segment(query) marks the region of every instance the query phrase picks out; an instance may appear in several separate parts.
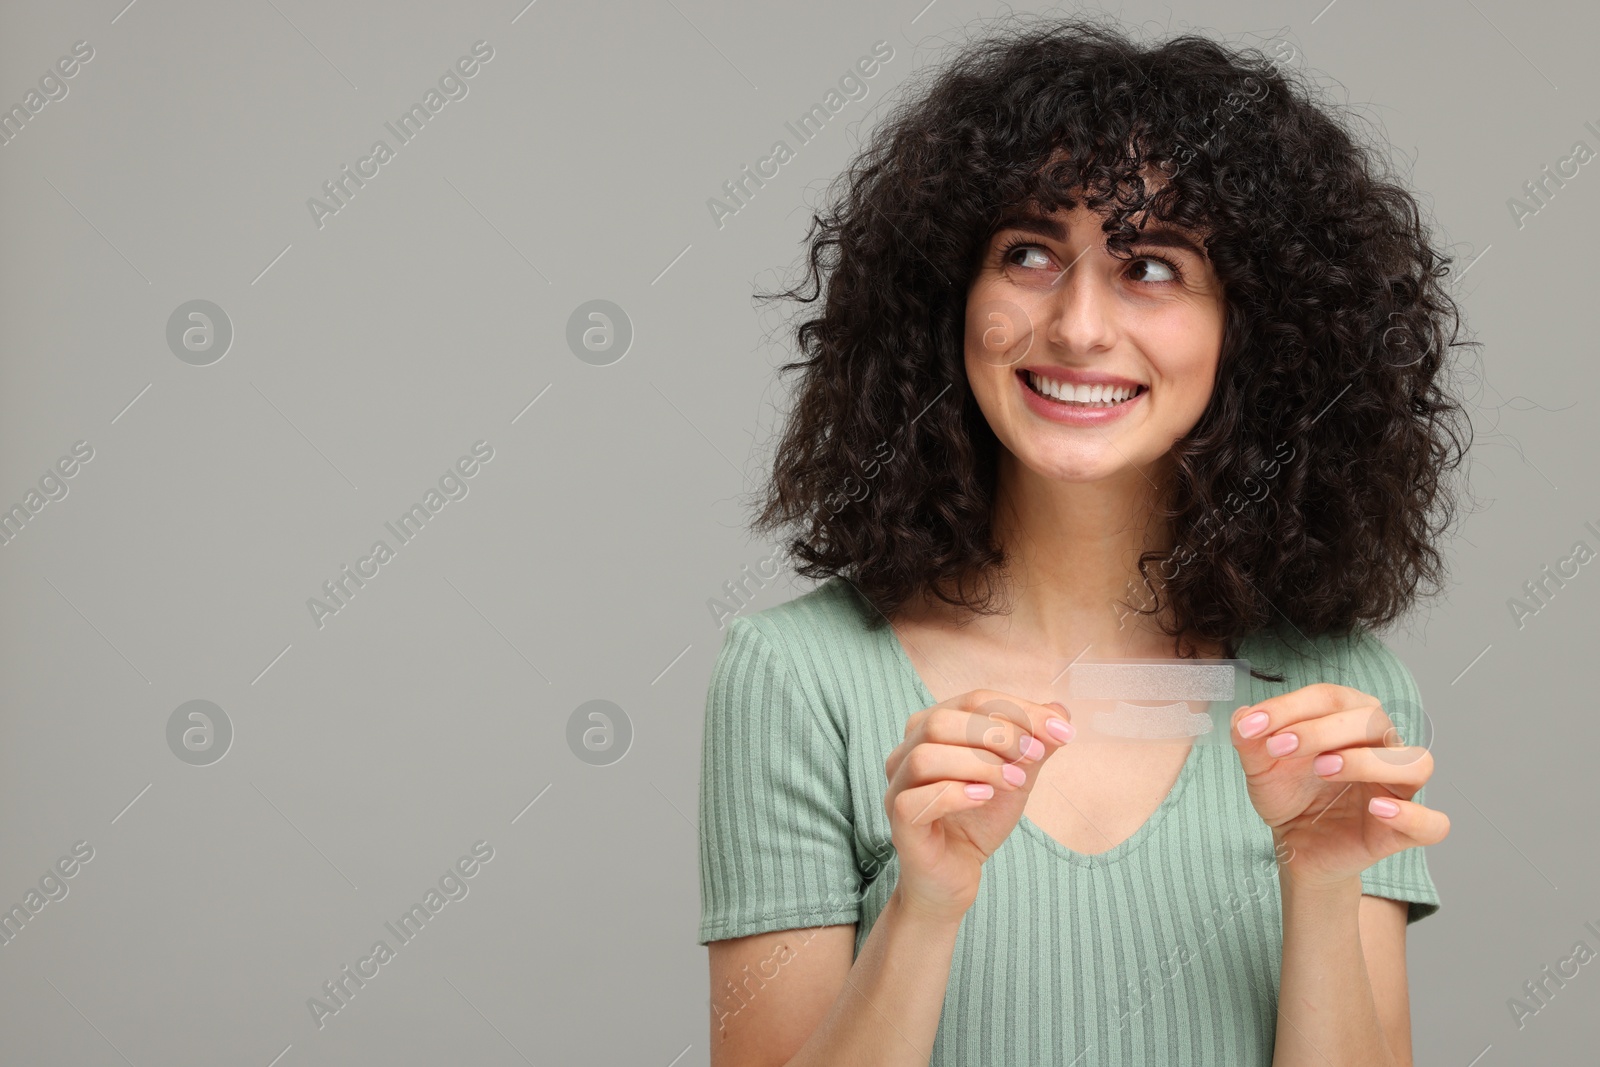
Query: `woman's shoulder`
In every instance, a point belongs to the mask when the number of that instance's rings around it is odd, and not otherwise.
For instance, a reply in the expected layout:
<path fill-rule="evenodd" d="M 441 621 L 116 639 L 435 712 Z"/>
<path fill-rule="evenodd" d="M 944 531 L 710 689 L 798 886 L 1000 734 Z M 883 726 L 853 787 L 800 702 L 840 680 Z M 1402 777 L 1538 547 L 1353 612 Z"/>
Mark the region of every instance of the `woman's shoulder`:
<path fill-rule="evenodd" d="M 779 650 L 791 656 L 839 645 L 857 645 L 868 638 L 875 627 L 874 614 L 849 580 L 841 576 L 833 576 L 790 600 L 757 612 L 735 616 L 729 623 L 730 628 L 749 627 Z"/>
<path fill-rule="evenodd" d="M 849 708 L 884 703 L 879 698 L 891 692 L 895 672 L 884 645 L 883 619 L 845 577 L 834 576 L 788 601 L 760 611 L 736 616 L 729 620 L 723 655 L 735 664 L 762 664 L 788 692 L 801 702 L 826 711 L 841 736 L 848 734 Z"/>
<path fill-rule="evenodd" d="M 1420 693 L 1412 673 L 1388 644 L 1369 628 L 1359 625 L 1344 633 L 1326 633 L 1310 636 L 1286 623 L 1250 634 L 1240 644 L 1239 657 L 1249 661 L 1251 670 L 1283 675 L 1282 683 L 1271 683 L 1271 691 L 1261 694 L 1261 698 L 1322 682 L 1347 686 L 1375 696 L 1403 732 L 1425 726 Z"/>
<path fill-rule="evenodd" d="M 1239 645 L 1241 658 L 1251 659 L 1252 667 L 1276 671 L 1286 670 L 1298 674 L 1312 673 L 1361 674 L 1405 669 L 1399 658 L 1377 633 L 1359 624 L 1344 633 L 1323 633 L 1309 636 L 1303 631 L 1287 623 L 1251 632 Z M 1317 680 L 1338 681 L 1337 677 Z"/>

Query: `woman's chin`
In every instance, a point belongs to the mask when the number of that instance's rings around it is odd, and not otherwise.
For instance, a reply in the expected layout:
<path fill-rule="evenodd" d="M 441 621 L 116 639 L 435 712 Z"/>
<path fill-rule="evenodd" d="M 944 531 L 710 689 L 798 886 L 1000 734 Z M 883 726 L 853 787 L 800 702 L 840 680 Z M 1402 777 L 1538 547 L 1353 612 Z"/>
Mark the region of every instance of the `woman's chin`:
<path fill-rule="evenodd" d="M 1073 429 L 1073 440 L 1062 440 L 1060 435 L 1013 435 L 1017 446 L 1009 449 L 1020 462 L 1042 479 L 1076 483 L 1125 482 L 1148 485 L 1169 458 L 1175 438 L 1165 433 L 1150 434 L 1141 426 L 1139 432 L 1120 433 Z"/>
<path fill-rule="evenodd" d="M 1081 484 L 1119 481 L 1130 477 L 1143 478 L 1139 468 L 1126 457 L 1111 450 L 1109 455 L 1063 457 L 1059 454 L 1034 456 L 1025 464 L 1038 476 L 1049 481 Z"/>

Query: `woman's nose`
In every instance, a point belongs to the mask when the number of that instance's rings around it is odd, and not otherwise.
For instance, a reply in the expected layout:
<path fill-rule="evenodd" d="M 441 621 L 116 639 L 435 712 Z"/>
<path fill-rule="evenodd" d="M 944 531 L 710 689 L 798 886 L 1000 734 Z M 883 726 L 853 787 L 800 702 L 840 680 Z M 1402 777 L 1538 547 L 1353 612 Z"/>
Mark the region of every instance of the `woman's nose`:
<path fill-rule="evenodd" d="M 1115 333 L 1115 305 L 1110 280 L 1083 256 L 1063 271 L 1053 284 L 1045 305 L 1049 319 L 1046 337 L 1051 343 L 1067 351 L 1091 351 L 1108 347 Z"/>

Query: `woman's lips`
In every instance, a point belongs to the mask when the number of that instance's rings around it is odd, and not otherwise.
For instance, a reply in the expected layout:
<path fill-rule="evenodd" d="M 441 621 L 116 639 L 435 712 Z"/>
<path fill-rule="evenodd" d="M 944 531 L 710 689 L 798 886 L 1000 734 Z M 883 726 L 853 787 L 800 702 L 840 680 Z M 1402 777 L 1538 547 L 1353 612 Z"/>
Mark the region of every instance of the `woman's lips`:
<path fill-rule="evenodd" d="M 1125 416 L 1131 408 L 1142 403 L 1149 390 L 1146 386 L 1134 397 L 1117 403 L 1106 405 L 1090 405 L 1059 401 L 1041 394 L 1030 386 L 1027 371 L 1019 371 L 1014 375 L 1029 407 L 1042 417 L 1061 424 L 1080 426 L 1102 426 Z"/>

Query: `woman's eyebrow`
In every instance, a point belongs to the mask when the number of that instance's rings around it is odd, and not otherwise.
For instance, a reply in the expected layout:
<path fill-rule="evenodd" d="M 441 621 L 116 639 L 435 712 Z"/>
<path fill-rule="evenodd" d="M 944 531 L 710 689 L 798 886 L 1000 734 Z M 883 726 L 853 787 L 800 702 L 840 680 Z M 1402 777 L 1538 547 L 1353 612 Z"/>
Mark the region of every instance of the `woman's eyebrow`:
<path fill-rule="evenodd" d="M 1190 236 L 1183 231 L 1167 225 L 1156 224 L 1139 231 L 1132 243 L 1155 247 L 1173 248 L 1187 251 L 1203 260 L 1208 258 L 1203 248 Z M 1058 241 L 1064 241 L 1066 237 L 1066 227 L 1054 218 L 1033 214 L 1016 213 L 1004 216 L 996 227 L 996 233 L 1012 230 L 1031 233 Z"/>
<path fill-rule="evenodd" d="M 1191 236 L 1178 229 L 1162 225 L 1156 225 L 1141 231 L 1132 243 L 1157 247 L 1175 248 L 1188 251 L 1201 260 L 1208 258 L 1206 253 Z"/>
<path fill-rule="evenodd" d="M 1001 218 L 995 229 L 996 234 L 1008 230 L 1015 230 L 1031 233 L 1058 241 L 1065 241 L 1066 229 L 1064 225 L 1053 218 L 1029 213 L 1012 213 Z"/>

